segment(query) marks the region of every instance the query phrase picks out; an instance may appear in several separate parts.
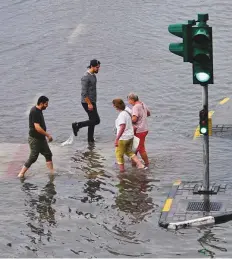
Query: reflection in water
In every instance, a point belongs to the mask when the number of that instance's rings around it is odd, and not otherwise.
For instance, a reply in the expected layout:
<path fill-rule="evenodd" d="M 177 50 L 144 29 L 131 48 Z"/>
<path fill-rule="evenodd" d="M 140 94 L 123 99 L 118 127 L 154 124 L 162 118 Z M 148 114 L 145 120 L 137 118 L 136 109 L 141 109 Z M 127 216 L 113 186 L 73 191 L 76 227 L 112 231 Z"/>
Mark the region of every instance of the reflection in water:
<path fill-rule="evenodd" d="M 214 249 L 219 250 L 223 252 L 227 252 L 227 249 L 213 244 L 213 242 L 217 243 L 218 245 L 219 241 L 222 242 L 224 241 L 220 240 L 214 236 L 214 234 L 210 231 L 212 230 L 206 230 L 204 234 L 198 241 L 203 248 L 203 249 L 198 250 L 199 253 L 207 255 L 211 257 L 211 258 L 215 257 L 216 253 L 213 251 L 212 250 Z M 206 248 L 208 245 L 210 249 Z"/>
<path fill-rule="evenodd" d="M 85 184 L 84 191 L 82 191 L 88 195 L 84 197 L 80 200 L 83 202 L 88 202 L 86 201 L 93 202 L 98 201 L 101 199 L 103 199 L 102 195 L 98 194 L 97 195 L 97 191 L 100 191 L 100 185 L 104 183 L 98 178 L 105 175 L 104 165 L 102 163 L 103 160 L 105 160 L 102 156 L 97 153 L 95 149 L 95 144 L 89 144 L 88 148 L 87 146 L 87 151 L 84 152 L 80 155 L 72 158 L 74 162 L 78 162 L 78 168 L 82 170 L 84 172 L 85 176 L 88 180 Z"/>
<path fill-rule="evenodd" d="M 148 196 L 147 192 L 151 190 L 150 181 L 145 173 L 139 174 L 132 173 L 130 174 L 120 174 L 119 176 L 120 182 L 117 186 L 119 190 L 119 194 L 116 198 L 115 204 L 121 211 L 128 212 L 134 216 L 136 222 L 140 222 L 144 219 L 146 215 L 150 214 L 152 209 L 155 207 L 152 201 L 152 198 Z"/>
<path fill-rule="evenodd" d="M 98 194 L 95 193 L 98 191 L 100 191 L 100 186 L 102 182 L 96 179 L 89 179 L 85 184 L 84 190 L 83 192 L 87 194 L 87 195 L 88 196 L 81 200 L 83 201 L 87 201 L 88 199 L 90 203 L 96 201 L 100 201 L 98 200 L 103 199 L 102 195 Z"/>
<path fill-rule="evenodd" d="M 34 211 L 35 208 L 38 200 L 33 197 L 34 191 L 37 191 L 38 187 L 35 185 L 27 182 L 22 185 L 22 189 L 26 194 L 28 199 L 25 199 L 25 206 L 30 207 L 26 209 L 26 215 L 31 221 L 37 220 L 37 216 Z"/>
<path fill-rule="evenodd" d="M 85 173 L 87 178 L 95 178 L 100 175 L 104 175 L 105 173 L 104 169 L 103 171 L 104 166 L 101 161 L 101 160 L 105 160 L 104 158 L 95 151 L 95 145 L 93 144 L 89 144 L 88 148 L 87 146 L 87 151 L 80 153 L 79 153 L 78 149 L 76 153 L 72 158 L 72 161 L 75 162 L 75 167 L 76 169 L 80 169 Z"/>
<path fill-rule="evenodd" d="M 39 213 L 40 217 L 39 216 L 39 221 L 43 222 L 47 221 L 50 225 L 56 225 L 55 215 L 55 211 L 56 212 L 54 208 L 52 208 L 52 204 L 55 204 L 56 200 L 54 197 L 56 195 L 55 186 L 53 182 L 54 178 L 50 180 L 42 190 L 40 195 L 39 196 L 39 202 L 37 208 L 37 212 Z"/>
<path fill-rule="evenodd" d="M 27 220 L 27 225 L 31 230 L 31 232 L 37 234 L 40 242 L 42 236 L 46 236 L 48 241 L 49 241 L 52 234 L 50 226 L 56 226 L 55 212 L 56 212 L 52 205 L 55 204 L 56 200 L 54 197 L 56 195 L 55 186 L 53 182 L 54 180 L 54 176 L 52 176 L 49 181 L 41 191 L 38 196 L 38 188 L 36 185 L 26 182 L 24 182 L 22 186 L 22 190 L 26 193 L 27 197 L 25 200 L 25 206 L 27 207 L 25 213 L 29 219 L 29 223 Z M 36 238 L 28 235 L 32 243 L 36 243 Z M 46 230 L 47 233 L 45 233 L 45 228 Z"/>
<path fill-rule="evenodd" d="M 104 166 L 101 161 L 102 160 L 104 160 L 102 156 L 98 154 L 95 150 L 95 146 L 96 145 L 92 144 L 88 146 L 88 151 L 84 152 L 83 155 L 83 162 L 85 162 L 85 164 L 83 168 L 84 172 L 87 174 L 87 178 L 96 178 L 97 176 L 104 175 L 105 173 L 104 169 L 103 171 Z"/>

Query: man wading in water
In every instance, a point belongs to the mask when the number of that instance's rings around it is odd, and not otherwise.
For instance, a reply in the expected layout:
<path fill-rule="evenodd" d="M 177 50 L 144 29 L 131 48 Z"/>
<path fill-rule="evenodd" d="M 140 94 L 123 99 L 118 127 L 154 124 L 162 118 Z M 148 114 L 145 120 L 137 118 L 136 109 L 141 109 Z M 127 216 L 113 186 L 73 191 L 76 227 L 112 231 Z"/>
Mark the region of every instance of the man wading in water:
<path fill-rule="evenodd" d="M 45 96 L 40 96 L 37 102 L 37 105 L 31 108 L 29 116 L 29 136 L 28 141 L 30 148 L 30 154 L 29 158 L 24 165 L 18 175 L 18 177 L 24 177 L 24 175 L 33 163 L 35 163 L 40 153 L 45 157 L 47 166 L 50 170 L 52 174 L 53 172 L 52 153 L 47 142 L 46 137 L 50 143 L 53 139 L 52 136 L 47 133 L 46 130 L 46 126 L 42 111 L 46 109 L 48 107 L 48 103 L 49 99 Z"/>
<path fill-rule="evenodd" d="M 100 61 L 99 61 L 95 59 L 90 61 L 90 66 L 89 64 L 88 69 L 84 75 L 81 79 L 82 90 L 81 93 L 81 102 L 84 109 L 88 115 L 89 119 L 85 121 L 72 123 L 72 127 L 74 135 L 77 136 L 79 129 L 84 127 L 88 127 L 88 142 L 93 144 L 94 140 L 94 133 L 95 125 L 98 125 L 100 122 L 100 118 L 98 114 L 96 102 L 97 100 L 97 91 L 96 87 L 97 83 L 97 78 L 95 74 L 97 74 L 100 68 Z"/>

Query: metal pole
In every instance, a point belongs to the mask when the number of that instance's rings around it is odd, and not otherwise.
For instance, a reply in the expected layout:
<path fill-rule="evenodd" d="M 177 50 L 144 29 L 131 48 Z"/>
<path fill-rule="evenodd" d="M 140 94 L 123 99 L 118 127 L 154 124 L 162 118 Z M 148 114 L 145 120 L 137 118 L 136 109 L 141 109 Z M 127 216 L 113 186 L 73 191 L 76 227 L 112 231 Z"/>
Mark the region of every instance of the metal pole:
<path fill-rule="evenodd" d="M 204 168 L 203 183 L 204 191 L 209 191 L 209 138 L 208 133 L 207 135 L 203 135 L 203 160 Z M 207 112 L 207 116 L 208 114 L 208 85 L 204 85 L 202 89 L 202 98 L 203 108 L 205 108 Z"/>
<path fill-rule="evenodd" d="M 209 215 L 208 211 L 209 213 L 210 211 L 210 199 L 209 194 L 205 194 L 203 195 L 204 199 L 204 206 L 205 216 Z"/>

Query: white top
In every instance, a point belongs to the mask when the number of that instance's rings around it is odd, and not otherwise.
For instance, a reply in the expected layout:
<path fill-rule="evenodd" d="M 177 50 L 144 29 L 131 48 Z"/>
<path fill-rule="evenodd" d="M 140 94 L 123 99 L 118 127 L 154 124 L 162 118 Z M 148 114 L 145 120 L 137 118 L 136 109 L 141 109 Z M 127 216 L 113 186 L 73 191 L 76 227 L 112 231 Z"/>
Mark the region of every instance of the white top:
<path fill-rule="evenodd" d="M 125 124 L 126 126 L 124 131 L 122 135 L 119 139 L 120 140 L 128 140 L 134 137 L 134 132 L 131 117 L 126 111 L 121 111 L 118 116 L 116 120 L 115 119 L 115 124 L 117 131 L 117 136 L 120 130 L 120 126 L 121 124 Z"/>
<path fill-rule="evenodd" d="M 128 106 L 126 106 L 125 109 L 127 111 L 132 115 L 132 108 L 131 108 Z"/>

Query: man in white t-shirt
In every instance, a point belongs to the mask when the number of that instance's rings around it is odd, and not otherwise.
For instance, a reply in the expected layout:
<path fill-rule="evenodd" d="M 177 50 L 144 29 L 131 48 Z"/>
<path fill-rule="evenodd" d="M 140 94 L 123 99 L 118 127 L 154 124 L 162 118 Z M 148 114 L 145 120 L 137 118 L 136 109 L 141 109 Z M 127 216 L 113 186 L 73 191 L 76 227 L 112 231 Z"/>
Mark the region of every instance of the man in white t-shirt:
<path fill-rule="evenodd" d="M 125 110 L 125 105 L 122 99 L 114 99 L 112 103 L 115 108 L 119 111 L 119 114 L 115 122 L 115 124 L 117 131 L 115 142 L 115 147 L 116 147 L 115 151 L 117 162 L 119 166 L 120 172 L 124 172 L 125 171 L 124 164 L 124 155 L 126 155 L 136 164 L 138 168 L 145 168 L 145 167 L 138 158 L 132 150 L 133 139 L 134 135 L 133 124 L 132 126 L 131 116 L 129 112 Z"/>

